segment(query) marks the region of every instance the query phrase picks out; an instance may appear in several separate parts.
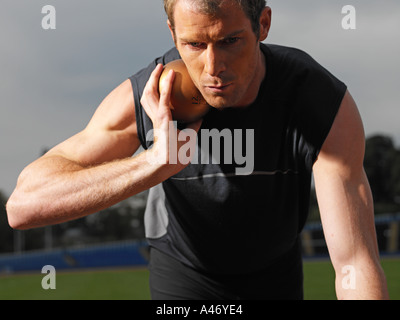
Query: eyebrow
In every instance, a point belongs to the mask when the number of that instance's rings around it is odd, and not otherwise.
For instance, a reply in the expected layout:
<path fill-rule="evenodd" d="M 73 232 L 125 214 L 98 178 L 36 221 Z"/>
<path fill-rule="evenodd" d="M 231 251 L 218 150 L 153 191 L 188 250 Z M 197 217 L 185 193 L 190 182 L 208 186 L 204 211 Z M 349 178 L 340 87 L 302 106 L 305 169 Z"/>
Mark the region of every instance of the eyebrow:
<path fill-rule="evenodd" d="M 244 29 L 240 29 L 242 30 L 235 31 L 230 34 L 227 35 L 222 38 L 217 40 L 218 41 L 225 40 L 236 36 L 244 32 L 246 30 Z M 198 41 L 186 38 L 179 38 L 178 36 L 178 39 L 182 42 L 188 42 L 186 43 L 195 42 L 200 42 L 202 41 Z"/>

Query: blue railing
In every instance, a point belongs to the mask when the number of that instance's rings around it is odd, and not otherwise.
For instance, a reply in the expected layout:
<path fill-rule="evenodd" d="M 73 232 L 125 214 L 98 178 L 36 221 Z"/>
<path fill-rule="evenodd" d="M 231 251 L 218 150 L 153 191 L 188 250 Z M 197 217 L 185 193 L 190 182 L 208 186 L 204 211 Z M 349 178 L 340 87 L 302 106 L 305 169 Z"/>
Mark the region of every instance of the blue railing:
<path fill-rule="evenodd" d="M 26 271 L 34 271 L 41 270 L 44 265 L 53 265 L 57 270 L 83 268 L 95 268 L 141 266 L 147 265 L 147 246 L 146 242 L 136 242 L 128 242 L 102 245 L 79 248 L 58 249 L 50 251 L 27 252 L 19 254 L 0 255 L 0 273 L 8 273 Z"/>

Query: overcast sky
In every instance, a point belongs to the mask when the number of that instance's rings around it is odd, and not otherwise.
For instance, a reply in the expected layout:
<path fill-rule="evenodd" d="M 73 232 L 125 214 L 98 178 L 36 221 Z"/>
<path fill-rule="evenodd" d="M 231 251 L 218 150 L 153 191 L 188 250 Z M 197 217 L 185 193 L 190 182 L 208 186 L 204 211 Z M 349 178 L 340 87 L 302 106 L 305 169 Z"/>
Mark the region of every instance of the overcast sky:
<path fill-rule="evenodd" d="M 111 90 L 173 45 L 166 24 L 166 19 L 161 0 L 80 0 L 58 1 L 2 0 L 0 14 L 0 83 L 0 188 L 7 196 L 11 193 L 21 170 L 38 157 L 43 149 L 52 147 L 84 128 L 98 105 Z M 357 102 L 364 121 L 367 136 L 379 133 L 389 135 L 395 139 L 396 145 L 400 144 L 399 108 L 400 94 L 400 69 L 398 60 L 400 56 L 400 0 L 335 0 L 269 0 L 273 13 L 273 24 L 267 42 L 302 48 L 339 78 L 346 83 Z M 56 8 L 56 30 L 46 30 L 42 29 L 42 7 L 49 4 Z M 342 25 L 342 8 L 346 5 L 353 5 L 356 10 L 356 30 L 343 30 Z"/>

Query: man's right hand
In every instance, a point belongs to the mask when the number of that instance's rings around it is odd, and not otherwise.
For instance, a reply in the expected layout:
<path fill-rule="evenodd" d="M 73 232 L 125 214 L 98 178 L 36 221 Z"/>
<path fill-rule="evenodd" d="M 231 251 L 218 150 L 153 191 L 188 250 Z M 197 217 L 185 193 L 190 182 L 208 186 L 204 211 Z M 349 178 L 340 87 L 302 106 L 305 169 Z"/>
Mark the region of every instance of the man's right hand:
<path fill-rule="evenodd" d="M 161 92 L 159 92 L 159 80 L 163 70 L 163 65 L 158 65 L 152 73 L 150 78 L 145 87 L 141 101 L 142 105 L 153 124 L 154 134 L 154 146 L 148 151 L 152 153 L 149 158 L 156 162 L 167 165 L 165 169 L 169 171 L 171 176 L 182 170 L 188 163 L 182 163 L 178 156 L 180 148 L 184 145 L 190 149 L 195 146 L 185 144 L 195 144 L 196 142 L 193 138 L 188 141 L 179 141 L 180 130 L 174 127 L 173 120 L 170 108 L 170 100 L 175 74 L 172 69 L 164 79 Z M 202 123 L 201 119 L 195 122 L 187 124 L 186 130 L 193 130 L 198 133 Z"/>

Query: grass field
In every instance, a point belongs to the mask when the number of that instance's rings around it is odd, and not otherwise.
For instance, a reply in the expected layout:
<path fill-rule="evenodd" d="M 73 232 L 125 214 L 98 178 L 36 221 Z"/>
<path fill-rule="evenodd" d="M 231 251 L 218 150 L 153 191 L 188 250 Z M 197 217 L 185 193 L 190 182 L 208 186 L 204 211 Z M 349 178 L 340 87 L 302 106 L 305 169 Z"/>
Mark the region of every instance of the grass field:
<path fill-rule="evenodd" d="M 24 275 L 6 276 L 0 277 L 0 300 L 24 300 L 28 299 L 39 300 L 68 300 L 72 299 L 83 300 L 109 300 L 113 299 L 122 300 L 148 300 L 150 296 L 148 285 L 148 271 L 145 269 L 128 269 L 124 270 L 111 270 L 75 272 L 66 273 L 58 272 L 56 276 L 56 290 L 44 290 L 41 286 L 41 282 L 44 275 L 40 274 L 34 275 Z M 305 262 L 304 266 L 305 300 L 332 300 L 336 299 L 334 288 L 334 276 L 333 269 L 330 263 L 326 261 L 319 262 Z M 400 259 L 383 259 L 382 264 L 385 271 L 388 282 L 389 291 L 391 299 L 396 300 L 400 300 Z"/>

